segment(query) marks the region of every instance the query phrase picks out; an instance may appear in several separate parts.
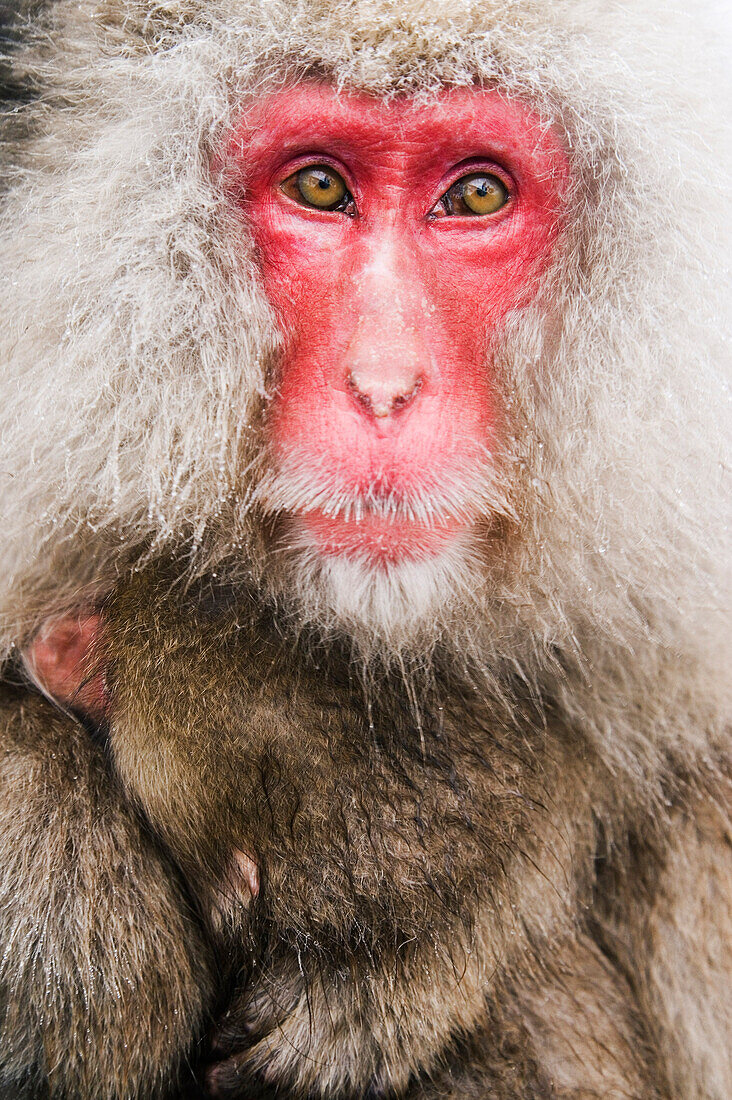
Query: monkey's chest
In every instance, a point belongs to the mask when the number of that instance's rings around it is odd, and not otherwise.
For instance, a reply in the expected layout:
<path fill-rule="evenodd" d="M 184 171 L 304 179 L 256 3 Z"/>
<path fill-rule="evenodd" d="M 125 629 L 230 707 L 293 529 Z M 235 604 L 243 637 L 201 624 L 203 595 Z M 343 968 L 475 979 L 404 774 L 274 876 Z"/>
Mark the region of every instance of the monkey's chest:
<path fill-rule="evenodd" d="M 400 681 L 388 678 L 368 692 L 345 664 L 334 661 L 326 669 L 305 658 L 293 666 L 293 654 L 252 628 L 243 631 L 236 620 L 207 625 L 195 620 L 171 630 L 176 612 L 153 602 L 148 625 L 140 631 L 138 603 L 134 602 L 133 637 L 117 661 L 112 746 L 115 764 L 129 790 L 189 876 L 212 885 L 225 880 L 235 852 L 244 852 L 259 870 L 259 892 L 251 917 L 293 945 L 352 956 L 357 949 L 377 952 L 437 934 L 441 928 L 471 921 L 476 899 L 500 876 L 530 824 L 528 808 L 542 796 L 543 778 L 513 731 L 477 703 L 430 686 L 419 698 Z"/>

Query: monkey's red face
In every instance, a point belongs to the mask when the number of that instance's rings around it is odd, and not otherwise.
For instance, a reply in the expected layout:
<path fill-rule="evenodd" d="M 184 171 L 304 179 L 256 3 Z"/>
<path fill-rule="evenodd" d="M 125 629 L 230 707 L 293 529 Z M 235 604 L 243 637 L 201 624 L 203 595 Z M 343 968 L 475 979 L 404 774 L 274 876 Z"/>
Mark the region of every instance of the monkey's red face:
<path fill-rule="evenodd" d="M 486 491 L 499 424 L 490 348 L 509 311 L 531 299 L 557 237 L 568 176 L 567 160 L 559 138 L 522 104 L 478 88 L 447 90 L 426 105 L 404 98 L 389 103 L 363 95 L 339 94 L 325 84 L 296 86 L 261 100 L 242 119 L 226 154 L 257 248 L 265 289 L 286 337 L 267 425 L 272 474 L 259 488 L 259 502 L 285 519 L 290 546 L 310 549 L 332 572 L 327 598 L 341 620 L 387 636 L 431 618 L 449 595 L 459 559 L 440 552 L 469 539 L 472 527 L 491 510 Z M 53 697 L 98 717 L 108 709 L 101 675 L 87 677 L 84 655 L 104 642 L 100 616 L 91 608 L 47 625 L 25 652 L 29 670 Z M 404 563 L 396 588 L 389 586 L 394 567 Z"/>
<path fill-rule="evenodd" d="M 431 555 L 475 522 L 481 470 L 489 459 L 495 429 L 490 358 L 491 341 L 511 309 L 529 300 L 556 240 L 568 163 L 558 138 L 522 105 L 483 89 L 448 90 L 426 105 L 407 99 L 386 102 L 313 84 L 297 86 L 269 97 L 245 116 L 229 151 L 240 162 L 244 187 L 243 208 L 255 238 L 266 290 L 286 336 L 285 348 L 268 422 L 269 441 L 282 488 L 278 504 L 298 533 L 322 552 L 388 562 Z"/>

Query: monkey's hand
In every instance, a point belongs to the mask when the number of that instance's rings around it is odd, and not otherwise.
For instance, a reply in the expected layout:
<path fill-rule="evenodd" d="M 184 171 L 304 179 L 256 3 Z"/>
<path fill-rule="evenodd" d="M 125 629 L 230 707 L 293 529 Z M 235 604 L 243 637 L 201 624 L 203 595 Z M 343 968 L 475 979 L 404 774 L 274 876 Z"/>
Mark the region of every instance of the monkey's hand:
<path fill-rule="evenodd" d="M 531 967 L 499 982 L 486 994 L 484 1018 L 473 1032 L 456 1034 L 430 1069 L 420 1076 L 405 1074 L 394 1064 L 391 1069 L 405 1084 L 384 1090 L 383 1095 L 410 1100 L 568 1100 L 659 1100 L 666 1095 L 641 1019 L 626 982 L 588 936 L 579 932 L 553 944 L 541 968 Z M 221 1046 L 213 1051 L 222 1059 L 209 1067 L 205 1079 L 206 1096 L 220 1100 L 241 1100 L 265 1088 L 252 1073 L 251 1062 L 258 1057 L 255 1047 L 231 1054 L 239 1026 L 239 1042 L 256 1040 L 256 1035 L 246 1033 L 245 1016 L 234 1006 L 221 1023 Z M 316 1065 L 328 1049 L 327 1033 L 322 1030 L 320 1046 L 309 1054 Z M 343 1016 L 335 1012 L 330 1025 L 336 1033 Z M 286 1043 L 282 1033 L 271 1036 L 271 1043 Z M 410 1024 L 407 1008 L 400 1021 L 405 1028 Z M 308 1095 L 330 1095 L 317 1087 Z M 270 1077 L 275 1059 L 271 1056 L 267 1073 Z M 341 1039 L 342 1058 L 346 1047 Z"/>
<path fill-rule="evenodd" d="M 125 805 L 100 751 L 81 727 L 40 698 L 4 685 L 0 686 L 0 906 L 0 1096 L 16 1100 L 46 1096 L 93 1100 L 166 1096 L 175 1086 L 186 1053 L 202 1027 L 209 986 L 207 954 L 174 873 Z"/>

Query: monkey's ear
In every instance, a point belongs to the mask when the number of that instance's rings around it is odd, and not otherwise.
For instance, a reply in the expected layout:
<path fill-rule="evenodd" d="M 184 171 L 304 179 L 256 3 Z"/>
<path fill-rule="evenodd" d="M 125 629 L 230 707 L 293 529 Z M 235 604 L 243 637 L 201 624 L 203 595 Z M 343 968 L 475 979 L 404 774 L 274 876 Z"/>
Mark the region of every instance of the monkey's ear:
<path fill-rule="evenodd" d="M 94 721 L 101 721 L 109 712 L 109 697 L 105 682 L 104 623 L 98 612 L 79 612 L 78 614 L 52 619 L 45 623 L 22 653 L 26 671 L 33 682 L 49 699 L 65 710 L 77 711 Z"/>

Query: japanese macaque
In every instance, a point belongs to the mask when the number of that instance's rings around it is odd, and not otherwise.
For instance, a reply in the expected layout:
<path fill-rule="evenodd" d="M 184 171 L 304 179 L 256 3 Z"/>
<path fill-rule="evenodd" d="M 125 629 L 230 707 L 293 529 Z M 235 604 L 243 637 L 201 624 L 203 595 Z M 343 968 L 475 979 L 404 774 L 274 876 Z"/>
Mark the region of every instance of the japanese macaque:
<path fill-rule="evenodd" d="M 685 13 L 651 5 L 413 0 L 62 1 L 27 10 L 11 54 L 2 217 L 0 647 L 0 1096 L 144 1100 L 194 1096 L 351 1100 L 728 1099 L 732 1092 L 732 848 L 725 550 L 723 322 L 726 227 L 723 154 L 699 69 L 715 70 L 709 45 L 696 54 Z"/>

